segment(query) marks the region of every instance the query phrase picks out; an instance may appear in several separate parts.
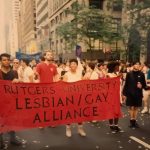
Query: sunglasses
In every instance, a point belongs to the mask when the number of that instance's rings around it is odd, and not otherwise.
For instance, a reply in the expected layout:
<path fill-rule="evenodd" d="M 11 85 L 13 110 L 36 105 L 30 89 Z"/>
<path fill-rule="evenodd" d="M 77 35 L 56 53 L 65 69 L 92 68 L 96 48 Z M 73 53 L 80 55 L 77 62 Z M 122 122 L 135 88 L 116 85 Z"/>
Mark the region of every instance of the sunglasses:
<path fill-rule="evenodd" d="M 19 62 L 12 62 L 15 64 L 19 64 Z"/>

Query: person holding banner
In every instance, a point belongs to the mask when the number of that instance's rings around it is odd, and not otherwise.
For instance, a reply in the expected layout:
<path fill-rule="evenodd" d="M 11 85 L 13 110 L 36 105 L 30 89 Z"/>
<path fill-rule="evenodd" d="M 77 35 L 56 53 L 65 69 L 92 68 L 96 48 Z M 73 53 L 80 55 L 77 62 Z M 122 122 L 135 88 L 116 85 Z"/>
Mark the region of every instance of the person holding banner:
<path fill-rule="evenodd" d="M 46 51 L 44 55 L 45 61 L 38 64 L 36 68 L 36 73 L 38 76 L 40 84 L 41 83 L 50 83 L 54 82 L 59 81 L 59 74 L 58 74 L 56 66 L 53 64 L 53 55 L 51 51 Z"/>
<path fill-rule="evenodd" d="M 119 71 L 119 64 L 120 66 L 119 62 L 110 62 L 110 64 L 109 62 L 107 66 L 108 70 L 107 77 L 110 78 L 111 78 L 115 77 L 120 76 Z M 113 132 L 111 133 L 123 132 L 123 130 L 120 130 L 122 129 L 118 126 L 119 118 L 111 118 L 113 119 L 109 119 L 109 124 L 110 130 Z M 121 100 L 121 86 L 120 88 L 120 102 Z"/>
<path fill-rule="evenodd" d="M 18 74 L 17 71 L 12 70 L 10 64 L 10 55 L 6 53 L 4 53 L 0 55 L 1 68 L 0 71 L 0 80 L 10 80 L 14 83 L 18 83 L 19 82 L 18 78 Z M 22 145 L 22 141 L 16 137 L 16 133 L 14 131 L 10 131 L 9 133 L 10 137 L 10 143 L 14 145 L 18 145 L 16 146 Z M 5 145 L 3 139 L 3 135 L 4 134 L 0 133 L 0 147 L 1 149 L 5 148 Z"/>
<path fill-rule="evenodd" d="M 95 69 L 95 63 L 90 62 L 86 67 L 86 72 L 83 78 L 85 80 L 94 80 L 99 79 L 99 75 L 97 71 Z"/>
<path fill-rule="evenodd" d="M 41 83 L 49 83 L 56 82 L 60 80 L 60 77 L 57 71 L 57 69 L 56 65 L 53 64 L 53 55 L 52 51 L 49 50 L 45 52 L 43 56 L 44 58 L 44 60 L 38 64 L 37 64 L 35 72 L 35 74 L 37 77 L 37 79 L 35 80 L 37 80 Z M 38 127 L 41 129 L 43 129 L 43 127 Z"/>
<path fill-rule="evenodd" d="M 20 77 L 21 82 L 28 83 L 33 83 L 34 81 L 34 73 L 32 69 L 29 65 L 29 60 L 27 59 L 21 59 L 21 63 L 20 74 L 21 79 Z"/>
<path fill-rule="evenodd" d="M 66 73 L 65 74 L 63 77 L 63 81 L 68 82 L 73 82 L 80 81 L 82 78 L 82 71 L 79 71 L 78 66 L 78 61 L 75 59 L 71 59 L 70 62 L 70 70 Z M 84 131 L 82 123 L 78 123 L 78 132 L 81 136 L 85 137 L 86 135 L 85 131 Z M 71 137 L 72 135 L 71 131 L 71 127 L 69 123 L 67 126 L 66 124 L 66 135 L 67 137 Z"/>

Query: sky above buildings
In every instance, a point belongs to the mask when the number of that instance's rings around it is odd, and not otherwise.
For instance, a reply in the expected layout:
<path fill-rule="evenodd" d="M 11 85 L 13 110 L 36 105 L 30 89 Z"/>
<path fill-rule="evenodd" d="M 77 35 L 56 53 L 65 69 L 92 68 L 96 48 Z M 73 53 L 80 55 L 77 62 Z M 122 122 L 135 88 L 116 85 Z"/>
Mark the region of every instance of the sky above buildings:
<path fill-rule="evenodd" d="M 6 52 L 7 50 L 7 45 L 8 41 L 6 40 L 8 40 L 9 28 L 9 24 L 12 16 L 11 13 L 12 15 L 11 10 L 12 10 L 11 7 L 12 0 L 0 0 L 0 53 Z"/>

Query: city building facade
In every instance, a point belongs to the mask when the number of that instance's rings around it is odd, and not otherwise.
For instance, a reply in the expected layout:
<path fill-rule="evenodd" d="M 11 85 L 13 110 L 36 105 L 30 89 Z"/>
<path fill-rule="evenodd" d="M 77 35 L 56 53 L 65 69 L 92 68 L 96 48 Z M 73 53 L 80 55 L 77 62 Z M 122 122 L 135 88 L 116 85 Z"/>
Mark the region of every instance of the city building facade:
<path fill-rule="evenodd" d="M 15 56 L 16 51 L 18 51 L 18 25 L 17 23 L 19 18 L 20 2 L 19 0 L 12 0 L 11 7 L 11 13 L 12 15 L 10 20 L 9 21 L 9 25 L 8 38 L 7 47 L 9 48 L 7 48 L 9 52 L 12 56 Z"/>
<path fill-rule="evenodd" d="M 49 25 L 48 21 L 49 23 L 48 10 L 48 0 L 36 0 L 36 20 L 37 36 L 37 45 L 38 51 L 44 51 L 50 48 L 49 35 L 49 27 L 48 23 Z"/>
<path fill-rule="evenodd" d="M 67 13 L 67 10 L 71 8 L 73 3 L 77 0 L 50 0 L 48 1 L 49 11 L 49 19 L 50 39 L 50 48 L 54 51 L 57 56 L 65 54 L 65 58 L 73 57 L 75 54 L 75 48 L 71 49 L 73 50 L 68 50 L 65 45 L 65 40 L 58 35 L 57 32 L 57 27 L 61 24 L 68 22 L 71 22 L 74 18 Z M 118 28 L 119 24 L 121 24 L 122 10 L 123 9 L 115 9 L 115 7 L 111 10 L 109 9 L 108 11 L 107 6 L 107 0 L 79 0 L 77 1 L 81 4 L 83 4 L 86 6 L 94 6 L 98 11 L 102 11 L 107 14 L 113 16 L 114 22 L 115 22 L 114 25 L 115 28 Z M 103 41 L 99 41 L 95 40 L 97 41 L 93 41 L 93 54 L 95 51 L 95 56 L 94 54 L 93 58 L 98 58 L 99 56 L 97 55 L 101 55 L 101 57 L 106 58 L 106 55 L 109 55 L 115 51 L 119 51 L 121 48 L 121 43 L 119 42 L 115 43 L 115 42 L 110 45 L 102 42 Z M 85 53 L 85 57 L 88 58 L 90 58 L 90 54 L 88 48 L 84 43 L 80 43 L 80 44 L 82 48 L 82 52 Z"/>
<path fill-rule="evenodd" d="M 50 37 L 50 49 L 52 49 L 58 57 L 59 54 L 63 54 L 65 53 L 66 55 L 65 43 L 64 39 L 63 39 L 57 35 L 56 30 L 58 26 L 62 23 L 70 22 L 72 18 L 67 14 L 66 10 L 70 8 L 73 2 L 75 2 L 75 0 L 69 1 L 71 0 L 50 0 L 48 1 L 49 21 Z"/>
<path fill-rule="evenodd" d="M 127 23 L 131 23 L 130 13 L 125 5 L 118 5 L 115 1 L 107 0 L 20 0 L 20 8 L 18 20 L 17 24 L 18 24 L 18 39 L 18 46 L 20 51 L 28 54 L 32 54 L 37 52 L 41 52 L 49 49 L 53 50 L 58 59 L 63 56 L 64 59 L 70 58 L 75 56 L 76 45 L 69 49 L 66 44 L 66 42 L 57 32 L 57 27 L 64 23 L 71 22 L 74 20 L 73 16 L 68 13 L 68 9 L 72 9 L 73 3 L 77 1 L 81 4 L 83 4 L 88 7 L 94 6 L 94 8 L 98 11 L 102 12 L 107 15 L 112 17 L 113 22 L 112 23 L 112 27 L 116 33 L 121 26 Z M 117 40 L 110 43 L 109 44 L 100 40 L 90 39 L 92 44 L 92 53 L 89 51 L 91 50 L 84 42 L 77 43 L 77 45 L 80 45 L 82 49 L 83 58 L 94 59 L 124 59 L 125 51 L 126 46 L 124 44 L 122 40 Z M 148 57 L 150 57 L 150 31 L 139 30 L 137 36 L 135 36 L 142 40 L 146 39 L 147 45 L 145 48 L 139 41 L 139 49 L 141 50 L 139 55 L 139 59 L 143 61 L 148 60 Z M 143 0 L 127 0 L 129 1 L 124 0 L 124 4 L 130 4 L 134 5 L 141 2 Z M 133 60 L 133 55 L 132 51 L 132 46 L 128 45 L 129 47 L 129 56 L 128 60 L 131 61 Z M 127 43 L 131 40 L 128 36 Z M 144 11 L 146 14 L 149 9 Z"/>
<path fill-rule="evenodd" d="M 19 34 L 19 47 L 20 51 L 29 54 L 33 54 L 37 52 L 37 43 L 36 38 L 37 40 L 36 31 L 36 5 L 35 0 L 20 0 L 20 9 L 21 7 L 19 14 L 19 22 L 18 20 L 19 27 L 19 31 L 21 31 L 17 34 Z"/>
<path fill-rule="evenodd" d="M 6 43 L 5 38 L 6 40 L 5 35 L 6 37 L 5 32 L 5 6 L 4 1 L 0 1 L 0 16 L 1 20 L 0 31 L 1 32 L 0 37 L 0 52 L 5 52 L 6 48 Z"/>

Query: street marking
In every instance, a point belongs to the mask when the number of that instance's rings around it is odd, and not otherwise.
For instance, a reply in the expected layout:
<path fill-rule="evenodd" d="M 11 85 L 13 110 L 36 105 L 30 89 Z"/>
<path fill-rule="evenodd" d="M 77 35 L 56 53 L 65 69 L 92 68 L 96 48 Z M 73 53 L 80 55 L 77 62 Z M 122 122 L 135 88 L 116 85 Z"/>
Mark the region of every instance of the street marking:
<path fill-rule="evenodd" d="M 130 136 L 131 139 L 137 142 L 142 145 L 146 148 L 150 149 L 150 145 L 137 138 L 133 136 Z"/>

